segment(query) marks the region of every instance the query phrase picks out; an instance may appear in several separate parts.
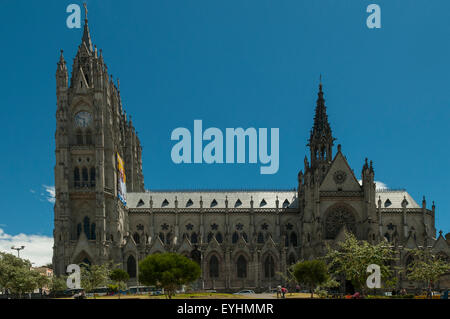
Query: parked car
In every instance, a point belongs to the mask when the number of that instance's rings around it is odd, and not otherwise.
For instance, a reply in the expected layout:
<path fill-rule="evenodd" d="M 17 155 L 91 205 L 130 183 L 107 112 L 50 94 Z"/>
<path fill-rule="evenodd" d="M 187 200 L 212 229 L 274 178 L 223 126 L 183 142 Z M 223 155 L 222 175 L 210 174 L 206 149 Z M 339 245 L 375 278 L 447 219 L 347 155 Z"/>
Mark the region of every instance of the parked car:
<path fill-rule="evenodd" d="M 163 290 L 157 289 L 159 290 L 155 290 L 151 291 L 151 295 L 160 295 L 164 294 Z"/>
<path fill-rule="evenodd" d="M 233 294 L 237 295 L 239 294 L 240 295 L 254 294 L 256 293 L 252 290 L 242 290 Z"/>

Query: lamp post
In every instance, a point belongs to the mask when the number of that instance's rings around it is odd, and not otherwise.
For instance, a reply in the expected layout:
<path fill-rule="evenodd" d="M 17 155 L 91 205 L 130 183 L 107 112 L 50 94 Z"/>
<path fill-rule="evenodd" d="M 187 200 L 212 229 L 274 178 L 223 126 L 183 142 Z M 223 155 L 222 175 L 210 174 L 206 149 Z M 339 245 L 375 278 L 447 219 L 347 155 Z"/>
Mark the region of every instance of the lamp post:
<path fill-rule="evenodd" d="M 17 250 L 17 251 L 18 258 L 20 258 L 20 250 L 22 250 L 26 247 L 24 246 L 16 247 L 12 246 L 11 249 L 16 250 Z"/>

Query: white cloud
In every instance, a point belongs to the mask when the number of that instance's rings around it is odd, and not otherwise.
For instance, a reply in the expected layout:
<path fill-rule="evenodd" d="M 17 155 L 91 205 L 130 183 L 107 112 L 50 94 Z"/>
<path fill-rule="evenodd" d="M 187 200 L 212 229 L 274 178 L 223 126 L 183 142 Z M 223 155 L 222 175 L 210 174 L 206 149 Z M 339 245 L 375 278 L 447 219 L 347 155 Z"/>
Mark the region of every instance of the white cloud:
<path fill-rule="evenodd" d="M 23 233 L 16 235 L 10 235 L 6 233 L 0 227 L 0 251 L 5 252 L 12 253 L 17 255 L 17 251 L 11 249 L 12 246 L 19 247 L 23 245 L 25 248 L 20 251 L 20 257 L 29 260 L 35 264 L 32 266 L 41 266 L 52 262 L 53 246 L 53 238 L 51 237 L 40 235 L 28 235 Z"/>
<path fill-rule="evenodd" d="M 388 189 L 388 186 L 384 183 L 380 181 L 374 181 L 376 185 L 376 189 L 379 190 L 384 189 Z M 362 180 L 358 180 L 359 184 L 362 185 Z"/>
<path fill-rule="evenodd" d="M 375 181 L 376 187 L 376 189 L 388 189 L 388 186 L 384 183 L 379 181 Z"/>
<path fill-rule="evenodd" d="M 42 185 L 44 188 L 47 194 L 41 194 L 44 195 L 47 201 L 51 203 L 55 203 L 55 186 Z"/>

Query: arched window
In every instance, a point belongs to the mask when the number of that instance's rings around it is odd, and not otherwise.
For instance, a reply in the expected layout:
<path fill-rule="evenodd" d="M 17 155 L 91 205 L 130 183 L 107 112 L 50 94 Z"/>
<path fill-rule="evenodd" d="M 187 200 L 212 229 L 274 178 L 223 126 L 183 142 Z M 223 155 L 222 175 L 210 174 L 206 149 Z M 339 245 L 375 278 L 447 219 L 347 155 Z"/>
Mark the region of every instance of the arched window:
<path fill-rule="evenodd" d="M 262 232 L 260 232 L 258 233 L 257 242 L 259 244 L 264 244 L 264 236 Z"/>
<path fill-rule="evenodd" d="M 78 167 L 77 166 L 74 170 L 74 185 L 75 187 L 79 187 L 80 185 L 80 172 Z"/>
<path fill-rule="evenodd" d="M 288 247 L 289 245 L 289 238 L 288 234 L 285 234 L 284 238 L 285 236 L 285 247 Z"/>
<path fill-rule="evenodd" d="M 84 232 L 88 240 L 89 238 L 90 240 L 90 221 L 89 217 L 85 216 L 87 217 L 84 217 L 83 222 L 83 226 Z"/>
<path fill-rule="evenodd" d="M 297 247 L 297 236 L 295 232 L 292 232 L 290 235 L 290 242 L 292 246 Z"/>
<path fill-rule="evenodd" d="M 168 245 L 171 244 L 172 234 L 173 233 L 167 233 L 166 238 L 166 242 Z"/>
<path fill-rule="evenodd" d="M 88 169 L 85 167 L 83 167 L 82 170 L 82 184 L 84 187 L 88 186 Z"/>
<path fill-rule="evenodd" d="M 248 238 L 246 233 L 244 231 L 242 234 L 243 239 L 247 242 L 248 242 Z"/>
<path fill-rule="evenodd" d="M 82 229 L 82 227 L 81 223 L 78 223 L 77 228 L 77 239 L 80 237 Z"/>
<path fill-rule="evenodd" d="M 234 232 L 232 236 L 232 241 L 233 245 L 235 242 L 236 244 L 239 238 L 239 236 L 237 232 Z"/>
<path fill-rule="evenodd" d="M 207 236 L 207 241 L 209 244 L 214 236 L 212 232 L 209 232 Z"/>
<path fill-rule="evenodd" d="M 351 233 L 355 234 L 356 230 L 356 220 L 354 214 L 345 206 L 338 205 L 340 206 L 333 207 L 326 215 L 325 222 L 325 239 L 335 239 L 341 229 L 345 225 L 346 229 Z"/>
<path fill-rule="evenodd" d="M 85 138 L 86 136 L 86 144 L 88 145 L 92 145 L 92 134 L 90 130 L 87 130 L 86 133 Z"/>
<path fill-rule="evenodd" d="M 274 266 L 275 268 L 275 265 L 273 257 L 270 255 L 266 257 L 264 264 L 264 274 L 265 278 L 273 278 L 275 273 Z"/>
<path fill-rule="evenodd" d="M 163 244 L 164 244 L 165 240 L 165 238 L 164 233 L 160 232 L 159 235 L 159 237 Z"/>
<path fill-rule="evenodd" d="M 389 243 L 390 241 L 390 237 L 389 233 L 386 232 L 384 236 L 387 240 Z"/>
<path fill-rule="evenodd" d="M 82 145 L 83 143 L 83 136 L 81 130 L 77 130 L 76 135 L 76 144 L 78 145 Z"/>
<path fill-rule="evenodd" d="M 219 263 L 218 258 L 214 255 L 212 256 L 211 257 L 209 263 L 209 274 L 210 278 L 218 278 L 219 276 Z"/>
<path fill-rule="evenodd" d="M 222 243 L 223 242 L 223 238 L 221 233 L 219 232 L 218 232 L 215 237 L 216 237 L 216 239 L 218 243 Z"/>
<path fill-rule="evenodd" d="M 97 224 L 93 223 L 91 225 L 91 234 L 90 238 L 91 240 L 95 240 L 96 238 L 96 225 Z"/>
<path fill-rule="evenodd" d="M 135 258 L 131 255 L 130 255 L 127 260 L 127 273 L 128 273 L 130 278 L 135 278 L 136 276 L 136 262 Z"/>
<path fill-rule="evenodd" d="M 90 185 L 91 187 L 95 187 L 96 175 L 96 171 L 95 167 L 91 167 L 90 170 Z"/>
<path fill-rule="evenodd" d="M 133 238 L 136 244 L 139 244 L 140 242 L 140 237 L 138 233 L 134 233 L 133 236 Z"/>
<path fill-rule="evenodd" d="M 198 237 L 197 232 L 196 234 L 195 232 L 191 234 L 191 243 L 193 243 L 193 244 L 198 242 Z"/>
<path fill-rule="evenodd" d="M 240 255 L 237 260 L 237 277 L 240 278 L 246 278 L 247 276 L 247 262 L 244 256 L 242 255 Z"/>

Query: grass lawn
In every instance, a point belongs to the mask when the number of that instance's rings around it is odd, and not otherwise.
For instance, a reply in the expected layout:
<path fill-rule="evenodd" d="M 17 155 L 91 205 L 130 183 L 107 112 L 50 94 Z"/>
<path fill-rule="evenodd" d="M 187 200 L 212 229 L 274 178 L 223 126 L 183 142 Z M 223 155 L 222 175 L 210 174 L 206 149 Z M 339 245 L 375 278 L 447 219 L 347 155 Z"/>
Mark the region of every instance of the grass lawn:
<path fill-rule="evenodd" d="M 174 299 L 246 299 L 251 298 L 251 296 L 241 295 L 228 294 L 224 293 L 186 293 L 184 294 L 177 294 L 171 298 Z M 119 299 L 166 299 L 166 295 L 152 296 L 146 294 L 144 295 L 121 295 Z M 118 299 L 118 296 L 102 296 L 100 297 L 96 297 L 96 299 Z M 95 299 L 91 297 L 87 299 Z"/>

